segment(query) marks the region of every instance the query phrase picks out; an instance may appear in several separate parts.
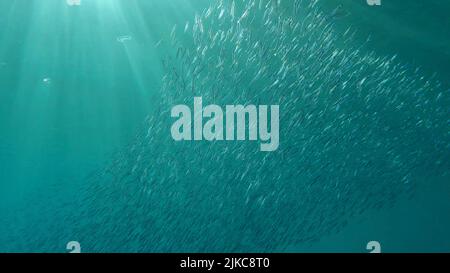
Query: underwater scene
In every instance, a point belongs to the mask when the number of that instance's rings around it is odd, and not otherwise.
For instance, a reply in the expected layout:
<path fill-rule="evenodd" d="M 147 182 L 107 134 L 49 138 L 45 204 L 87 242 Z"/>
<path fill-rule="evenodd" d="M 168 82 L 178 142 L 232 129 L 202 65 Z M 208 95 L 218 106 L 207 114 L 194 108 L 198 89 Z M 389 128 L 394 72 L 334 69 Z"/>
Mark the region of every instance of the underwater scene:
<path fill-rule="evenodd" d="M 0 5 L 0 252 L 66 253 L 75 250 L 85 253 L 211 253 L 400 252 L 450 252 L 450 1 L 442 0 L 33 0 L 1 0 Z"/>

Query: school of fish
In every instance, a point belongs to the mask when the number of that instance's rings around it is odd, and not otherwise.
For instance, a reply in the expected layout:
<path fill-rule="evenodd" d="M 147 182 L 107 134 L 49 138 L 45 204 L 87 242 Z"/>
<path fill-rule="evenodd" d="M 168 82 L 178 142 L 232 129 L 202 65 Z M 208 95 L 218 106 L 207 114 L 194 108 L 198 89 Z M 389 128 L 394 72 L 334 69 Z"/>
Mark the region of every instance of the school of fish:
<path fill-rule="evenodd" d="M 450 173 L 449 90 L 433 76 L 399 61 L 396 56 L 383 56 L 366 49 L 366 43 L 355 43 L 352 27 L 341 33 L 334 28 L 335 14 L 325 14 L 317 6 L 317 0 L 307 1 L 256 0 L 240 1 L 213 0 L 210 6 L 184 25 L 174 27 L 168 41 L 162 42 L 173 51 L 162 61 L 166 72 L 157 109 L 149 115 L 142 130 L 131 145 L 84 183 L 84 194 L 76 203 L 78 207 L 76 215 L 67 216 L 70 228 L 61 237 L 84 242 L 84 249 L 91 251 L 162 252 L 252 252 L 283 251 L 289 247 L 312 244 L 328 234 L 339 232 L 356 216 L 371 210 L 391 207 L 401 196 L 412 195 L 418 184 L 448 179 Z M 171 107 L 177 104 L 192 104 L 193 96 L 201 96 L 206 104 L 247 104 L 280 105 L 280 149 L 271 153 L 260 152 L 256 143 L 246 141 L 234 142 L 175 142 L 170 135 Z"/>

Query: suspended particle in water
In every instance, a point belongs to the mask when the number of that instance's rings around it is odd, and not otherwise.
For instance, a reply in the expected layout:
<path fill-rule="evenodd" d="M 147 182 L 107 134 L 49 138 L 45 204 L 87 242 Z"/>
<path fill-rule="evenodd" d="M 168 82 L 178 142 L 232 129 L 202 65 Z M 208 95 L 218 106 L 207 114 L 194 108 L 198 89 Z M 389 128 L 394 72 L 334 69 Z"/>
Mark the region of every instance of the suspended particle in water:
<path fill-rule="evenodd" d="M 47 77 L 43 79 L 42 82 L 46 85 L 50 85 L 52 81 L 50 80 L 52 79 Z"/>
<path fill-rule="evenodd" d="M 132 37 L 128 35 L 125 35 L 117 37 L 117 42 L 121 43 L 125 43 L 127 41 L 132 40 Z"/>
<path fill-rule="evenodd" d="M 66 0 L 67 4 L 70 6 L 80 6 L 81 4 L 81 0 Z"/>

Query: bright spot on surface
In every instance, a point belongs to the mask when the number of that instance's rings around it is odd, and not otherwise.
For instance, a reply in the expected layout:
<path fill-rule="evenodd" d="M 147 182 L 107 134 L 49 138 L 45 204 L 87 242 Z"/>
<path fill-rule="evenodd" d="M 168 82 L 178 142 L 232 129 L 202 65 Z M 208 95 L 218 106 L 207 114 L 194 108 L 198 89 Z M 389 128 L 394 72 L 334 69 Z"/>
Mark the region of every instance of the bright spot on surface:
<path fill-rule="evenodd" d="M 77 6 L 81 5 L 81 0 L 66 0 L 68 5 L 71 6 Z"/>

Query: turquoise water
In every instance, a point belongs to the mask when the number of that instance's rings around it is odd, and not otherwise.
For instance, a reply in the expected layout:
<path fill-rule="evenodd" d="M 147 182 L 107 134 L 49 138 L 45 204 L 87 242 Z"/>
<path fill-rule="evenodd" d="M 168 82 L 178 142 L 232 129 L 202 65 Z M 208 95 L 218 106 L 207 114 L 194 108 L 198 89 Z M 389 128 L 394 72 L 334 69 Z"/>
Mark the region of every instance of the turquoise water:
<path fill-rule="evenodd" d="M 82 0 L 80 6 L 70 6 L 63 0 L 3 0 L 0 7 L 0 252 L 66 252 L 67 241 L 79 241 L 84 252 L 183 252 L 188 251 L 247 252 L 366 252 L 367 241 L 379 241 L 385 252 L 450 252 L 449 120 L 450 52 L 450 3 L 443 1 L 383 1 L 380 7 L 370 7 L 363 1 L 234 1 L 178 0 Z M 170 136 L 170 108 L 179 103 L 192 104 L 193 96 L 203 96 L 204 101 L 220 104 L 280 104 L 280 149 L 270 154 L 259 152 L 255 143 L 175 143 Z"/>

